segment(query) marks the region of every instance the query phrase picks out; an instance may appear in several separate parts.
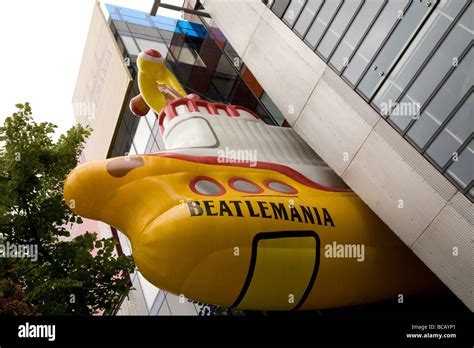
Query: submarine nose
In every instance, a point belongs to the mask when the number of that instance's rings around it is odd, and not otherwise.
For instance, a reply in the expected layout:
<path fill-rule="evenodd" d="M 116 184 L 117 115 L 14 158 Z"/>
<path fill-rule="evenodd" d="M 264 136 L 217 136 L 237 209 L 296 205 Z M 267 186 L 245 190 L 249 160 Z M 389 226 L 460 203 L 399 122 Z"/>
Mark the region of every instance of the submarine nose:
<path fill-rule="evenodd" d="M 84 163 L 72 170 L 67 177 L 64 183 L 64 198 L 66 203 L 72 211 L 84 217 L 93 218 L 98 195 L 97 176 L 97 167 L 95 163 Z"/>

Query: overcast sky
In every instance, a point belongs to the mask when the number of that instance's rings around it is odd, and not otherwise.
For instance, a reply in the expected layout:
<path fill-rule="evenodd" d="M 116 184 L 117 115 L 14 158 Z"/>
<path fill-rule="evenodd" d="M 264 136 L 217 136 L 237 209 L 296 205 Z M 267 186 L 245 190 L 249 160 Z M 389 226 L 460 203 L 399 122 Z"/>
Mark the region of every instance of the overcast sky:
<path fill-rule="evenodd" d="M 57 133 L 63 133 L 75 123 L 71 101 L 95 0 L 15 0 L 3 2 L 0 14 L 0 41 L 2 49 L 0 56 L 1 77 L 0 110 L 0 123 L 3 124 L 5 118 L 15 112 L 15 103 L 29 101 L 33 110 L 33 115 L 37 121 L 49 121 L 59 126 Z M 102 2 L 149 12 L 154 0 L 108 0 Z M 180 18 L 180 12 L 159 9 L 159 14 L 170 17 Z M 183 0 L 168 0 L 163 2 L 181 5 Z"/>

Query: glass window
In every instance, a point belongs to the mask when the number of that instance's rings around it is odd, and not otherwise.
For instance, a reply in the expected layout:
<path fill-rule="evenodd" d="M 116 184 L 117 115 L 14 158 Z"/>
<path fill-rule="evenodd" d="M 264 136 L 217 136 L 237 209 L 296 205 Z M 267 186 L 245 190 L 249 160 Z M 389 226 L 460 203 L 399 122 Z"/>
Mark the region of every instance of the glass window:
<path fill-rule="evenodd" d="M 260 98 L 261 101 L 265 106 L 270 113 L 273 119 L 277 124 L 281 126 L 284 122 L 285 121 L 285 117 L 283 115 L 268 95 L 264 92 L 263 92 Z"/>
<path fill-rule="evenodd" d="M 213 86 L 217 91 L 219 94 L 219 98 L 224 101 L 226 101 L 229 97 L 236 83 L 241 81 L 240 79 L 231 78 L 227 76 L 228 77 L 223 77 L 215 75 L 212 79 L 211 82 Z"/>
<path fill-rule="evenodd" d="M 145 153 L 145 150 L 149 139 L 151 135 L 151 131 L 148 125 L 145 117 L 140 117 L 137 129 L 136 130 L 133 141 L 137 153 L 141 154 Z"/>
<path fill-rule="evenodd" d="M 238 74 L 235 66 L 229 62 L 228 58 L 224 55 L 221 55 L 221 56 L 218 63 L 216 68 L 216 72 L 223 74 L 227 76 L 236 77 Z"/>
<path fill-rule="evenodd" d="M 224 48 L 224 50 L 230 58 L 237 69 L 240 69 L 243 63 L 239 56 L 233 47 L 229 42 L 226 42 Z"/>
<path fill-rule="evenodd" d="M 229 186 L 235 190 L 242 192 L 249 193 L 255 193 L 255 194 L 264 192 L 263 191 L 263 189 L 256 184 L 246 179 L 242 178 L 233 178 L 229 180 Z"/>
<path fill-rule="evenodd" d="M 315 48 L 320 40 L 326 28 L 332 19 L 335 15 L 341 3 L 341 0 L 334 0 L 330 1 L 326 1 L 322 8 L 305 37 L 305 42 L 309 44 L 313 48 Z"/>
<path fill-rule="evenodd" d="M 376 69 L 369 69 L 361 81 L 357 90 L 370 99 L 378 86 L 386 77 L 387 72 L 391 69 L 394 63 L 406 45 L 416 32 L 425 18 L 432 11 L 433 5 L 428 7 L 425 2 L 420 2 L 414 1 L 409 7 L 403 17 L 398 23 L 395 29 L 375 59 L 373 65 Z"/>
<path fill-rule="evenodd" d="M 400 104 L 410 104 L 417 105 L 418 109 L 422 107 L 430 95 L 446 75 L 446 74 L 453 66 L 453 62 L 457 61 L 459 56 L 466 48 L 472 39 L 473 34 L 472 27 L 472 17 L 474 13 L 474 8 L 471 6 L 465 13 L 430 60 L 406 94 L 402 99 Z M 404 130 L 409 123 L 411 118 L 417 115 L 414 113 L 404 115 L 396 115 L 389 117 L 400 129 Z"/>
<path fill-rule="evenodd" d="M 407 136 L 416 143 L 418 147 L 423 148 L 434 133 L 451 113 L 457 105 L 466 94 L 473 84 L 474 58 L 473 50 L 471 49 L 470 53 L 465 57 L 433 99 L 413 126 L 408 131 Z"/>
<path fill-rule="evenodd" d="M 448 168 L 446 172 L 464 189 L 474 180 L 474 140 L 471 140 L 468 146 L 463 150 L 459 156 L 457 161 L 453 161 L 453 162 Z M 471 196 L 474 196 L 472 191 Z"/>
<path fill-rule="evenodd" d="M 129 29 L 126 22 L 125 21 L 117 20 L 113 20 L 112 22 L 115 27 L 117 30 L 121 30 L 127 32 L 129 32 Z"/>
<path fill-rule="evenodd" d="M 271 9 L 277 16 L 281 18 L 287 7 L 290 1 L 291 0 L 279 0 L 274 2 Z"/>
<path fill-rule="evenodd" d="M 150 110 L 145 117 L 147 121 L 149 126 L 150 126 L 150 129 L 153 129 L 155 123 L 157 118 L 154 112 L 150 109 Z"/>
<path fill-rule="evenodd" d="M 338 71 L 341 71 L 345 65 L 347 65 L 349 58 L 357 45 L 362 38 L 364 33 L 377 13 L 384 4 L 383 0 L 369 0 L 364 3 L 362 8 L 341 41 L 330 60 L 331 65 Z"/>
<path fill-rule="evenodd" d="M 426 154 L 434 160 L 440 167 L 444 167 L 448 161 L 452 158 L 454 153 L 458 151 L 460 147 L 474 131 L 473 105 L 474 99 L 472 93 L 469 98 L 464 103 L 451 120 L 428 148 Z"/>
<path fill-rule="evenodd" d="M 393 26 L 399 19 L 401 12 L 406 7 L 407 0 L 390 0 L 387 3 L 382 12 L 368 33 L 365 37 L 363 42 L 349 63 L 343 74 L 344 77 L 354 85 L 357 81 L 369 63 L 376 51 L 387 36 L 388 33 Z"/>
<path fill-rule="evenodd" d="M 174 42 L 174 38 L 180 35 L 182 38 L 182 34 L 177 34 L 174 29 L 175 28 L 160 28 L 159 32 L 164 40 L 168 40 L 169 41 L 173 40 Z"/>
<path fill-rule="evenodd" d="M 128 26 L 131 32 L 150 36 L 155 37 L 155 36 L 159 37 L 159 34 L 158 29 L 155 28 L 150 26 L 146 26 L 134 24 L 132 23 L 128 23 Z"/>
<path fill-rule="evenodd" d="M 177 24 L 177 19 L 169 18 L 171 17 L 166 17 L 158 15 L 158 16 L 151 17 L 152 21 L 156 24 L 156 23 L 165 24 L 171 26 L 176 26 Z"/>
<path fill-rule="evenodd" d="M 125 15 L 122 15 L 122 18 L 129 23 L 137 24 L 143 26 L 151 26 L 151 24 L 149 20 L 144 19 L 140 19 L 138 18 Z"/>
<path fill-rule="evenodd" d="M 326 34 L 318 46 L 317 50 L 323 57 L 327 59 L 343 33 L 349 23 L 351 18 L 353 17 L 362 1 L 360 0 L 345 0 L 342 6 Z"/>
<path fill-rule="evenodd" d="M 401 59 L 381 88 L 375 97 L 373 102 L 379 110 L 386 109 L 389 104 L 392 105 L 396 102 L 414 74 L 418 71 L 425 59 L 429 57 L 430 52 L 445 32 L 456 16 L 465 4 L 465 0 L 442 0 L 430 17 L 405 54 Z M 387 116 L 388 112 L 381 112 Z"/>
<path fill-rule="evenodd" d="M 140 38 L 135 38 L 135 39 L 139 46 L 141 52 L 142 51 L 146 49 L 151 48 L 152 48 L 158 51 L 163 56 L 161 57 L 166 57 L 168 52 L 168 47 L 165 43 L 154 41 L 144 39 Z"/>
<path fill-rule="evenodd" d="M 300 37 L 303 37 L 308 29 L 313 19 L 318 12 L 320 8 L 323 3 L 323 0 L 308 0 L 307 3 L 299 17 L 293 29 Z"/>
<path fill-rule="evenodd" d="M 138 55 L 140 51 L 139 50 L 133 38 L 128 36 L 121 36 L 121 39 L 124 44 L 128 54 L 131 55 Z"/>
<path fill-rule="evenodd" d="M 226 191 L 224 187 L 212 178 L 201 176 L 202 177 L 197 177 L 190 181 L 190 188 L 196 193 L 204 195 L 213 196 L 219 196 L 225 194 Z"/>
<path fill-rule="evenodd" d="M 126 125 L 124 120 L 122 119 L 120 122 L 119 128 L 115 137 L 113 141 L 114 142 L 111 157 L 123 156 L 130 151 L 132 145 L 132 141 Z"/>
<path fill-rule="evenodd" d="M 156 287 L 151 283 L 139 272 L 138 273 L 138 278 L 140 282 L 141 288 L 148 309 L 149 311 L 152 307 L 156 297 L 158 295 L 159 289 Z"/>
<path fill-rule="evenodd" d="M 194 65 L 196 61 L 196 58 L 197 54 L 192 50 L 185 45 L 185 46 L 182 47 L 178 60 L 183 63 L 191 65 Z"/>
<path fill-rule="evenodd" d="M 306 0 L 292 0 L 285 13 L 284 18 L 283 16 L 283 21 L 289 25 L 290 27 L 293 26 L 297 18 L 304 6 L 306 2 Z"/>
<path fill-rule="evenodd" d="M 264 182 L 264 185 L 274 191 L 287 194 L 295 194 L 299 192 L 293 187 L 283 182 L 276 180 L 271 179 Z"/>

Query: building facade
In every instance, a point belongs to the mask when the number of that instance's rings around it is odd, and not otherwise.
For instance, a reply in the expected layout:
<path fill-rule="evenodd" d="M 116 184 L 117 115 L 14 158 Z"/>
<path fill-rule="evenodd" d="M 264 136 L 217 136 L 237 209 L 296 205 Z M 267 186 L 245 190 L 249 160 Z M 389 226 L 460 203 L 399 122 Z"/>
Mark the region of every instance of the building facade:
<path fill-rule="evenodd" d="M 175 19 L 119 7 L 107 5 L 108 21 L 97 4 L 94 12 L 73 100 L 77 121 L 95 129 L 83 153 L 87 161 L 141 153 L 152 153 L 164 148 L 155 113 L 151 111 L 144 117 L 137 118 L 129 111 L 128 102 L 138 93 L 136 59 L 141 50 L 152 48 L 159 50 L 188 93 L 194 93 L 207 100 L 246 106 L 269 124 L 293 128 L 307 143 L 367 204 L 470 309 L 474 309 L 474 233 L 473 142 L 474 120 L 472 110 L 472 40 L 473 6 L 470 0 L 411 1 L 407 0 L 305 0 L 246 1 L 195 0 L 184 2 L 187 8 L 207 10 L 211 18 L 186 14 L 183 19 Z M 184 298 L 164 292 L 150 284 L 138 271 L 130 276 L 134 289 L 117 310 L 117 314 L 167 315 L 180 314 L 197 315 L 199 308 Z M 103 223 L 96 228 L 105 236 L 109 233 L 119 240 L 118 251 L 130 255 L 130 244 L 124 235 Z"/>
<path fill-rule="evenodd" d="M 116 6 L 106 5 L 108 20 L 103 13 L 100 6 L 96 3 L 73 99 L 77 122 L 91 126 L 94 130 L 85 147 L 82 162 L 136 154 L 152 153 L 164 148 L 163 140 L 153 110 L 143 117 L 135 117 L 129 109 L 129 101 L 138 94 L 136 59 L 140 51 L 150 48 L 158 50 L 166 60 L 166 64 L 175 74 L 187 92 L 196 94 L 207 100 L 242 105 L 253 111 L 267 123 L 280 126 L 288 126 L 283 116 L 218 28 L 187 20 L 170 18 Z M 164 292 L 147 281 L 140 272 L 136 271 L 130 275 L 133 289 L 117 310 L 117 315 L 198 315 L 200 307 L 185 298 Z M 121 232 L 100 222 L 85 219 L 85 223 L 76 227 L 79 233 L 86 227 L 89 231 L 94 230 L 104 237 L 114 236 L 119 242 L 116 249 L 118 253 L 131 254 L 130 242 Z"/>
<path fill-rule="evenodd" d="M 282 113 L 286 120 L 371 208 L 470 309 L 474 310 L 474 230 L 473 226 L 474 174 L 474 119 L 472 110 L 473 32 L 473 6 L 470 0 L 413 1 L 403 0 L 310 0 L 234 1 L 202 0 L 203 6 Z"/>

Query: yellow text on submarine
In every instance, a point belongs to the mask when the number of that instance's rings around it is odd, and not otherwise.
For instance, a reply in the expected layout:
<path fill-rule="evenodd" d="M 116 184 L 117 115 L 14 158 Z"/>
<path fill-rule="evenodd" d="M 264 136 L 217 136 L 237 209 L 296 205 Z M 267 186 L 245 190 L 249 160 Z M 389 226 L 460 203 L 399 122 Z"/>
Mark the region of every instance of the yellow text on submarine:
<path fill-rule="evenodd" d="M 278 165 L 254 166 L 224 164 L 198 156 L 166 152 L 116 158 L 83 164 L 72 171 L 65 182 L 65 202 L 74 202 L 74 210 L 82 216 L 102 221 L 115 227 L 127 235 L 130 240 L 136 265 L 143 275 L 159 288 L 202 302 L 245 309 L 269 310 L 319 309 L 355 305 L 393 298 L 400 294 L 418 293 L 439 288 L 441 283 L 353 192 L 337 190 L 312 184 L 285 166 Z M 170 80 L 179 91 L 177 82 L 155 53 L 142 52 L 138 59 L 141 96 L 136 100 L 143 113 L 143 101 L 158 113 L 167 100 L 156 86 Z M 329 254 L 328 246 L 364 245 L 364 260 L 360 262 L 352 257 L 340 257 L 340 248 Z M 236 182 L 245 182 L 256 190 L 249 193 L 237 188 Z"/>

